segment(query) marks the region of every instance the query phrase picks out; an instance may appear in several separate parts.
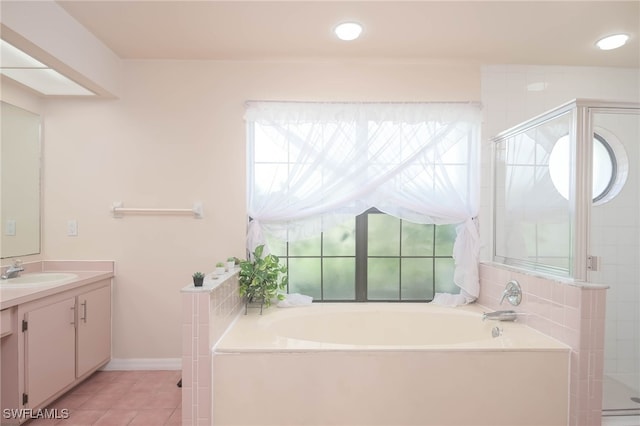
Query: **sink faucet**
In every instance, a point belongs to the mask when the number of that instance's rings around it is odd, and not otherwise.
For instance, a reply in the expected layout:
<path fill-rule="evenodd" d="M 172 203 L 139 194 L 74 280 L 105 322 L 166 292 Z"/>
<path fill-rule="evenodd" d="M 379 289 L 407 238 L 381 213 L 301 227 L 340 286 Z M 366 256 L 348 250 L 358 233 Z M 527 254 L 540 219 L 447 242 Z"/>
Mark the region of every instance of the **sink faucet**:
<path fill-rule="evenodd" d="M 15 260 L 11 266 L 9 266 L 5 272 L 0 278 L 4 280 L 13 278 L 18 277 L 20 272 L 24 271 L 24 268 L 21 266 L 22 262 L 21 260 Z"/>

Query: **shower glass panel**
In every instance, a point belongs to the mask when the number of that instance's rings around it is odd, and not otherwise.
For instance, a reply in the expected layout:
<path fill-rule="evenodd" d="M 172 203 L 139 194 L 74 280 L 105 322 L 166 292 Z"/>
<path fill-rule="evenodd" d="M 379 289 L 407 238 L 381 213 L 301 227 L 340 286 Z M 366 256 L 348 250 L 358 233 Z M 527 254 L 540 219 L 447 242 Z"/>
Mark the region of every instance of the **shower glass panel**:
<path fill-rule="evenodd" d="M 573 239 L 572 235 L 574 226 L 571 202 L 560 193 L 554 182 L 559 179 L 564 182 L 567 190 L 571 191 L 573 170 L 571 156 L 561 160 L 564 167 L 554 169 L 554 176 L 550 172 L 550 157 L 557 145 L 568 138 L 570 142 L 574 139 L 572 132 L 573 115 L 571 110 L 566 110 L 553 117 L 537 121 L 495 139 L 495 261 L 529 269 L 551 271 L 562 276 L 570 276 L 572 272 Z"/>

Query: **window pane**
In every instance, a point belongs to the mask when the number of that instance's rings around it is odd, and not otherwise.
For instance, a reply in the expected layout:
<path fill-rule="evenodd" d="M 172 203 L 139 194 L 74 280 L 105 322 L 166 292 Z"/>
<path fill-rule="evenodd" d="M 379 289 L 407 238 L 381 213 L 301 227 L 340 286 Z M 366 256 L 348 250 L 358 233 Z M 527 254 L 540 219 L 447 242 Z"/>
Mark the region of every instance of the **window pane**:
<path fill-rule="evenodd" d="M 368 256 L 398 256 L 400 244 L 400 220 L 391 216 L 383 214 L 368 214 Z"/>
<path fill-rule="evenodd" d="M 290 258 L 288 267 L 289 289 L 288 293 L 299 293 L 311 296 L 315 299 L 320 299 L 321 295 L 321 279 L 320 258 L 306 259 Z"/>
<path fill-rule="evenodd" d="M 435 284 L 436 288 L 435 291 L 441 293 L 451 293 L 458 294 L 460 289 L 453 282 L 455 264 L 453 259 L 447 259 L 437 258 L 435 261 Z"/>
<path fill-rule="evenodd" d="M 334 227 L 324 233 L 323 240 L 323 256 L 355 256 L 355 218 L 340 225 Z"/>
<path fill-rule="evenodd" d="M 373 300 L 397 300 L 399 297 L 399 259 L 390 259 L 368 258 L 368 299 Z"/>
<path fill-rule="evenodd" d="M 424 300 L 433 298 L 433 258 L 422 258 L 420 259 L 402 259 L 401 280 L 402 291 L 401 294 L 402 300 Z"/>
<path fill-rule="evenodd" d="M 355 300 L 355 258 L 325 258 L 323 262 L 323 298 L 329 300 Z"/>
<path fill-rule="evenodd" d="M 428 225 L 411 223 L 406 221 L 402 221 L 402 256 L 433 256 L 433 251 L 434 225 Z"/>
<path fill-rule="evenodd" d="M 369 164 L 373 164 L 396 165 L 406 159 L 407 155 L 402 155 L 408 149 L 404 149 L 405 144 L 412 139 L 403 134 L 404 129 L 392 122 L 377 122 L 369 121 L 367 151 Z M 410 153 L 415 153 L 415 149 L 409 152 Z"/>
<path fill-rule="evenodd" d="M 286 256 L 286 242 L 267 234 L 265 235 L 265 239 L 271 253 L 279 257 Z"/>
<path fill-rule="evenodd" d="M 454 243 L 456 236 L 456 229 L 457 225 L 438 225 L 435 231 L 436 237 L 435 256 L 452 256 Z"/>
<path fill-rule="evenodd" d="M 601 135 L 594 133 L 592 153 L 592 193 L 593 201 L 597 201 L 601 198 L 605 196 L 615 178 L 615 172 L 614 170 L 616 161 L 611 147 L 608 143 Z M 548 161 L 548 169 L 553 185 L 565 199 L 569 199 L 570 163 L 570 137 L 568 134 L 559 138 L 555 144 L 550 154 Z"/>
<path fill-rule="evenodd" d="M 318 236 L 313 238 L 291 242 L 289 244 L 289 256 L 320 256 L 321 238 L 322 237 Z"/>
<path fill-rule="evenodd" d="M 464 134 L 462 135 L 452 135 L 453 137 L 450 141 L 451 145 L 442 155 L 440 159 L 443 163 L 463 164 L 466 166 L 469 160 L 468 155 L 469 157 L 468 148 L 469 142 L 466 136 L 468 135 Z M 457 141 L 454 141 L 455 138 L 462 136 L 462 139 L 458 139 Z"/>
<path fill-rule="evenodd" d="M 469 178 L 469 171 L 466 166 L 462 165 L 439 164 L 434 166 L 434 174 L 437 176 L 446 176 L 450 184 L 461 199 L 466 199 L 467 196 L 474 191 L 470 185 Z"/>
<path fill-rule="evenodd" d="M 254 124 L 254 138 L 253 145 L 254 160 L 256 163 L 267 162 L 287 162 L 288 143 L 285 137 L 277 132 L 271 127 L 262 126 L 258 124 Z"/>
<path fill-rule="evenodd" d="M 288 164 L 279 164 L 267 163 L 265 164 L 256 164 L 254 168 L 253 184 L 254 188 L 254 195 L 261 197 L 266 197 L 271 192 L 283 192 L 287 190 L 286 185 L 288 174 Z"/>
<path fill-rule="evenodd" d="M 456 225 L 430 225 L 416 224 L 400 220 L 384 214 L 365 213 L 369 219 L 368 240 L 367 244 L 376 255 L 367 256 L 367 300 L 432 300 L 435 292 L 459 292 L 459 288 L 453 284 L 454 261 L 451 257 Z M 289 291 L 310 295 L 317 301 L 327 301 L 356 300 L 356 251 L 355 218 L 335 227 L 315 238 L 289 243 L 289 258 L 286 257 L 287 245 L 283 242 L 269 236 L 267 240 L 273 253 L 280 257 L 283 264 L 289 264 Z M 446 257 L 434 259 L 434 239 L 436 256 Z M 402 243 L 402 258 L 398 245 Z"/>

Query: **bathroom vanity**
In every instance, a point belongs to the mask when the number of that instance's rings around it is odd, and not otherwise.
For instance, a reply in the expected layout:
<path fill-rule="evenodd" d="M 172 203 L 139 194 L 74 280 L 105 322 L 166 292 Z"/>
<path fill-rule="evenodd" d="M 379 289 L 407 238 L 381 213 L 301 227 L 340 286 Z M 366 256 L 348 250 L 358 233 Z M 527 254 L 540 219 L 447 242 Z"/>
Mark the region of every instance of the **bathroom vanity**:
<path fill-rule="evenodd" d="M 61 262 L 43 261 L 27 264 L 19 280 L 4 280 L 0 281 L 1 380 L 2 424 L 19 424 L 87 377 L 111 359 L 111 290 L 114 266 L 112 261 L 86 262 Z"/>

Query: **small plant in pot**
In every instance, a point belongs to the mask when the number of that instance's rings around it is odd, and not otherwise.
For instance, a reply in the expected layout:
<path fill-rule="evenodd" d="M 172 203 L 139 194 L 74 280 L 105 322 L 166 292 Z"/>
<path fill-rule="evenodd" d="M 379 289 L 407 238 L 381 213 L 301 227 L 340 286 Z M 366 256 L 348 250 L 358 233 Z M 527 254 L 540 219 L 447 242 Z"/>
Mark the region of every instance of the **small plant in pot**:
<path fill-rule="evenodd" d="M 246 297 L 247 303 L 252 303 L 259 302 L 262 314 L 262 306 L 269 307 L 273 298 L 281 300 L 285 298 L 280 292 L 285 290 L 288 280 L 286 266 L 279 264 L 279 258 L 273 254 L 269 254 L 263 257 L 264 245 L 260 245 L 255 250 L 253 254 L 253 260 L 240 261 L 239 284 L 239 289 L 240 295 Z"/>
<path fill-rule="evenodd" d="M 226 267 L 229 272 L 230 271 L 235 267 L 235 257 L 229 257 L 227 258 Z"/>
<path fill-rule="evenodd" d="M 193 279 L 193 283 L 195 287 L 201 287 L 203 284 L 204 279 L 205 275 L 201 272 L 195 272 L 192 276 Z"/>
<path fill-rule="evenodd" d="M 216 267 L 215 272 L 217 275 L 221 275 L 225 273 L 225 264 L 222 262 L 218 262 L 217 264 L 216 262 Z"/>

